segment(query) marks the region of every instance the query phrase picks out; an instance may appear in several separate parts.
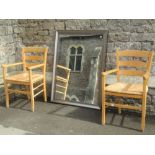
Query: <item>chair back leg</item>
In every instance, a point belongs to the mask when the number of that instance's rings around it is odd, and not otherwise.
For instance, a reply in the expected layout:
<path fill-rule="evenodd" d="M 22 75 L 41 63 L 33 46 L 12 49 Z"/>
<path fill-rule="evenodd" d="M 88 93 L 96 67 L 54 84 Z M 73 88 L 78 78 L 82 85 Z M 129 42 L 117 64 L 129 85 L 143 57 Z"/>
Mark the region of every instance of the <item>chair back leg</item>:
<path fill-rule="evenodd" d="M 105 79 L 106 81 L 105 76 L 103 76 L 102 79 L 102 125 L 105 125 L 106 119 L 106 102 L 105 104 L 106 100 L 105 89 Z"/>
<path fill-rule="evenodd" d="M 46 79 L 44 77 L 43 82 L 43 92 L 44 102 L 47 102 L 47 97 L 46 84 Z"/>
<path fill-rule="evenodd" d="M 144 131 L 145 125 L 146 109 L 146 98 L 147 96 L 146 92 L 144 96 L 143 94 L 142 103 L 142 114 L 141 118 L 142 116 L 141 121 L 141 130 Z"/>
<path fill-rule="evenodd" d="M 8 87 L 6 83 L 7 82 L 4 82 L 4 86 L 6 99 L 6 107 L 9 108 L 9 96 Z"/>

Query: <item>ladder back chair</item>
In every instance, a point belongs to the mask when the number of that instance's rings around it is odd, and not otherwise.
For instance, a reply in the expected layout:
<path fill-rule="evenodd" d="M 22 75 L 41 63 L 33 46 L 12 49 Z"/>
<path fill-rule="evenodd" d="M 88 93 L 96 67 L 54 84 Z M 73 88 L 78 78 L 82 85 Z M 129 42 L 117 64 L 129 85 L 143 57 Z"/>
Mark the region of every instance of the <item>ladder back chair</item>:
<path fill-rule="evenodd" d="M 57 69 L 61 72 L 64 71 L 65 73 L 65 75 L 61 76 L 63 75 L 57 75 L 56 78 L 56 83 L 57 81 L 56 86 L 56 93 L 62 94 L 63 96 L 64 101 L 66 98 L 68 86 L 69 79 L 70 77 L 70 73 L 71 69 L 68 68 L 60 65 L 57 65 Z"/>
<path fill-rule="evenodd" d="M 46 66 L 47 54 L 48 48 L 46 47 L 23 47 L 22 50 L 22 62 L 20 62 L 12 64 L 4 64 L 2 65 L 3 71 L 3 76 L 5 92 L 6 100 L 6 107 L 9 108 L 9 94 L 12 93 L 22 94 L 27 95 L 28 99 L 32 100 L 31 101 L 31 109 L 33 113 L 34 111 L 34 106 L 35 108 L 34 102 L 34 98 L 38 95 L 42 93 L 43 93 L 44 100 L 45 102 L 47 101 L 46 90 Z M 14 74 L 15 75 L 8 75 L 7 72 L 8 69 L 14 67 L 19 66 L 21 64 L 23 69 L 22 72 Z M 23 90 L 18 90 L 17 88 L 13 89 L 9 88 L 10 85 L 15 85 L 13 84 L 23 86 L 26 88 Z"/>
<path fill-rule="evenodd" d="M 150 76 L 150 72 L 152 63 L 153 55 L 153 51 L 148 51 L 128 50 L 117 50 L 116 53 L 116 69 L 110 70 L 111 71 L 102 72 L 102 124 L 105 125 L 106 121 L 106 108 L 109 107 L 114 107 L 118 108 L 119 114 L 121 111 L 121 109 L 125 109 L 136 110 L 141 111 L 141 130 L 143 131 L 145 127 L 146 106 L 146 102 L 148 89 L 148 81 Z M 110 103 L 106 101 L 106 96 L 110 96 L 131 98 L 137 99 L 141 99 L 142 101 L 141 106 L 139 106 L 127 104 L 120 103 L 120 100 L 118 99 L 115 100 L 116 103 Z M 119 78 L 122 76 L 135 76 L 143 78 L 143 82 L 141 83 L 136 83 L 124 82 Z M 117 82 L 106 86 L 106 76 L 113 73 L 116 73 L 117 77 Z"/>

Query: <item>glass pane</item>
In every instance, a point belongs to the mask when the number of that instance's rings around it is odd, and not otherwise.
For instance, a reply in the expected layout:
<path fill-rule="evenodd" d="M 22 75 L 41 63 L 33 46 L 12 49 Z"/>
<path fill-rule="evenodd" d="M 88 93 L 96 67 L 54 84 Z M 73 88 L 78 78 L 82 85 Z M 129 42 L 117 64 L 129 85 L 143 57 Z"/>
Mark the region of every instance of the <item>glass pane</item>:
<path fill-rule="evenodd" d="M 81 69 L 81 64 L 82 56 L 77 56 L 76 59 L 76 71 L 80 71 Z"/>
<path fill-rule="evenodd" d="M 70 54 L 75 54 L 76 50 L 75 47 L 71 47 L 70 52 L 71 50 Z"/>
<path fill-rule="evenodd" d="M 75 56 L 70 56 L 69 68 L 72 70 L 74 70 L 74 68 Z"/>
<path fill-rule="evenodd" d="M 82 49 L 82 47 L 78 47 L 77 50 L 77 54 L 82 54 L 83 47 Z"/>

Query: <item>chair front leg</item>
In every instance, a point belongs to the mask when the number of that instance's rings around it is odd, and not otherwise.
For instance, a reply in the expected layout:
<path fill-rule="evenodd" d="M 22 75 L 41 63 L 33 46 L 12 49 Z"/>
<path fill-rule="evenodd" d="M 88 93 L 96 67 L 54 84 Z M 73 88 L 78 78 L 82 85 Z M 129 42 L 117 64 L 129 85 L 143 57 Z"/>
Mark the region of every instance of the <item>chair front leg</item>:
<path fill-rule="evenodd" d="M 9 98 L 8 85 L 6 80 L 7 68 L 4 64 L 2 67 L 3 67 L 3 78 L 4 84 L 4 88 L 6 99 L 6 107 L 9 108 Z"/>
<path fill-rule="evenodd" d="M 4 87 L 5 91 L 6 101 L 6 107 L 9 108 L 9 97 L 8 86 L 5 80 L 4 85 L 5 89 Z"/>
<path fill-rule="evenodd" d="M 43 92 L 44 102 L 47 102 L 47 98 L 46 85 L 46 78 L 44 76 L 43 83 Z"/>
<path fill-rule="evenodd" d="M 34 112 L 34 105 L 35 107 L 34 102 L 34 94 L 33 85 L 32 74 L 32 70 L 30 68 L 29 73 L 30 86 L 30 90 L 31 104 L 31 111 Z"/>
<path fill-rule="evenodd" d="M 143 96 L 142 101 L 142 112 L 141 125 L 141 129 L 143 132 L 145 128 L 145 124 L 146 110 L 146 100 L 147 96 L 146 92 Z"/>
<path fill-rule="evenodd" d="M 106 121 L 106 102 L 105 104 L 106 100 L 105 89 L 106 77 L 104 76 L 102 76 L 102 125 L 105 125 Z"/>

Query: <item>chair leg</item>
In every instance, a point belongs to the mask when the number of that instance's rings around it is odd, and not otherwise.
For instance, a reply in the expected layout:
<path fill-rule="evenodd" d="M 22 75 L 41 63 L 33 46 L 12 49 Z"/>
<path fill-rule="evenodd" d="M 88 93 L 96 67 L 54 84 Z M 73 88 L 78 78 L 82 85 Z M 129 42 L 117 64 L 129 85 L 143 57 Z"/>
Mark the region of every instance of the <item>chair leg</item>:
<path fill-rule="evenodd" d="M 118 96 L 116 99 L 116 102 L 120 103 L 121 100 Z M 121 114 L 121 108 L 118 108 L 118 113 Z"/>
<path fill-rule="evenodd" d="M 6 107 L 9 108 L 9 98 L 8 87 L 6 83 L 4 82 L 5 91 L 6 101 Z"/>
<path fill-rule="evenodd" d="M 106 120 L 105 122 L 106 118 L 106 111 L 105 98 L 105 92 L 102 97 L 102 125 L 105 125 Z"/>
<path fill-rule="evenodd" d="M 34 96 L 33 83 L 31 83 L 30 86 L 30 91 L 31 103 L 31 111 L 34 112 Z"/>
<path fill-rule="evenodd" d="M 27 96 L 28 100 L 30 100 L 30 95 L 28 93 Z M 26 90 L 29 91 L 29 86 L 26 86 Z"/>
<path fill-rule="evenodd" d="M 43 90 L 44 102 L 47 102 L 47 97 L 46 86 L 46 82 L 44 78 L 43 83 L 44 83 L 43 86 Z"/>
<path fill-rule="evenodd" d="M 145 124 L 146 110 L 146 95 L 145 95 L 142 100 L 142 112 L 141 125 L 141 129 L 143 132 L 145 128 Z"/>

